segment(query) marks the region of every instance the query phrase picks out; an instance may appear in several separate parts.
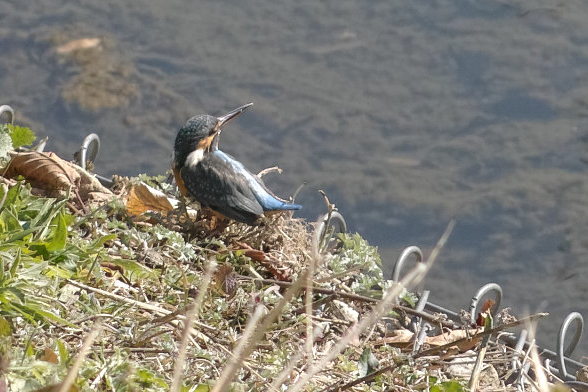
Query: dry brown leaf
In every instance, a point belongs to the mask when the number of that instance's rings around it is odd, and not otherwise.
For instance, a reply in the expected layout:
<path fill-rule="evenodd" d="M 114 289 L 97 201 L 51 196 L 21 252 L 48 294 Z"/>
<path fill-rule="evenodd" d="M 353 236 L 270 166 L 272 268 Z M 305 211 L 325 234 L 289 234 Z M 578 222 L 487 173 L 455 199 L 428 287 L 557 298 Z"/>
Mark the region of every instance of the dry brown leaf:
<path fill-rule="evenodd" d="M 472 349 L 482 340 L 482 334 L 475 335 L 483 330 L 479 329 L 470 329 L 468 330 L 454 330 L 432 337 L 427 337 L 424 342 L 433 347 L 437 347 L 445 345 L 449 343 L 463 339 L 471 335 L 471 339 L 466 340 L 459 343 L 446 349 L 445 352 L 440 354 L 441 359 L 448 359 L 459 353 L 462 353 Z"/>
<path fill-rule="evenodd" d="M 42 189 L 51 190 L 67 190 L 73 186 L 78 186 L 80 182 L 80 176 L 78 172 L 70 166 L 71 165 L 52 152 L 26 152 L 27 153 L 14 153 L 6 174 L 9 177 L 15 177 L 21 175 L 27 179 L 27 181 Z"/>
<path fill-rule="evenodd" d="M 414 333 L 406 329 L 398 329 L 393 331 L 391 336 L 388 336 L 382 339 L 379 343 L 386 344 L 396 347 L 402 348 L 407 347 L 412 344 Z"/>
<path fill-rule="evenodd" d="M 255 249 L 243 242 L 237 242 L 236 245 L 240 247 L 244 252 L 245 256 L 249 257 L 253 260 L 256 261 L 266 268 L 272 274 L 275 279 L 282 281 L 292 281 L 292 272 L 289 267 L 268 253 L 261 250 Z"/>
<path fill-rule="evenodd" d="M 452 330 L 446 333 L 431 337 L 426 337 L 424 343 L 433 347 L 439 347 L 466 337 L 474 335 L 480 331 L 480 329 L 472 329 L 468 330 Z M 397 329 L 399 330 L 394 330 L 392 336 L 387 336 L 378 343 L 387 344 L 401 348 L 412 347 L 414 335 L 411 331 L 404 329 Z M 481 335 L 480 335 L 458 345 L 449 348 L 446 353 L 449 352 L 451 357 L 459 352 L 464 352 L 475 346 L 480 340 Z"/>
<path fill-rule="evenodd" d="M 56 364 L 60 363 L 57 356 L 53 350 L 49 348 L 45 348 L 44 353 L 40 358 L 40 360 Z"/>
<path fill-rule="evenodd" d="M 245 255 L 256 261 L 261 262 L 265 262 L 265 256 L 266 256 L 265 252 L 261 250 L 252 249 L 248 249 L 246 250 L 245 251 Z"/>
<path fill-rule="evenodd" d="M 481 309 L 481 313 L 489 312 L 494 305 L 495 303 L 495 301 L 491 299 L 487 299 L 483 304 Z"/>
<path fill-rule="evenodd" d="M 223 264 L 215 271 L 214 276 L 215 281 L 217 289 L 224 294 L 232 298 L 236 293 L 239 285 L 237 278 L 237 274 L 234 270 L 232 266 L 228 264 Z"/>
<path fill-rule="evenodd" d="M 444 361 L 448 360 L 452 358 L 460 353 L 460 351 L 457 346 L 453 346 L 448 348 L 440 353 L 439 354 L 439 358 Z"/>
<path fill-rule="evenodd" d="M 80 178 L 78 189 L 80 196 L 85 200 L 90 199 L 93 201 L 105 201 L 112 198 L 113 194 L 110 190 L 104 187 L 96 177 L 79 166 L 70 162 L 66 162 L 66 164 L 75 170 L 79 174 Z"/>
<path fill-rule="evenodd" d="M 480 311 L 478 314 L 476 321 L 476 325 L 482 327 L 486 324 L 485 323 L 486 318 L 490 316 L 490 312 L 495 303 L 495 301 L 491 299 L 489 299 L 484 302 Z"/>
<path fill-rule="evenodd" d="M 77 190 L 80 196 L 84 200 L 106 200 L 112 198 L 112 192 L 100 184 L 96 177 L 75 164 L 64 160 L 52 152 L 27 152 L 25 153 L 13 153 L 11 161 L 6 172 L 6 176 L 14 178 L 20 175 L 35 187 L 51 193 L 54 191 L 66 191 L 72 187 Z"/>
<path fill-rule="evenodd" d="M 60 54 L 65 54 L 73 52 L 73 51 L 90 49 L 98 46 L 101 42 L 101 38 L 82 38 L 80 39 L 73 40 L 61 45 L 56 48 L 56 52 Z"/>
<path fill-rule="evenodd" d="M 476 334 L 482 330 L 475 329 L 470 329 L 468 330 L 452 330 L 446 333 L 435 336 L 425 338 L 425 343 L 433 347 L 441 346 Z M 466 347 L 472 343 L 469 340 L 464 346 L 460 346 L 460 350 L 461 350 Z M 474 344 L 476 343 L 478 339 L 471 339 L 475 341 Z"/>
<path fill-rule="evenodd" d="M 109 262 L 101 262 L 100 264 L 101 268 L 105 273 L 105 275 L 112 278 L 115 277 L 125 282 L 125 283 L 129 283 L 127 278 L 125 278 L 125 271 L 123 267 L 119 265 Z"/>
<path fill-rule="evenodd" d="M 161 192 L 143 183 L 132 186 L 126 204 L 127 212 L 135 217 L 147 212 L 153 212 L 166 213 L 173 210 L 175 208 L 169 198 Z"/>

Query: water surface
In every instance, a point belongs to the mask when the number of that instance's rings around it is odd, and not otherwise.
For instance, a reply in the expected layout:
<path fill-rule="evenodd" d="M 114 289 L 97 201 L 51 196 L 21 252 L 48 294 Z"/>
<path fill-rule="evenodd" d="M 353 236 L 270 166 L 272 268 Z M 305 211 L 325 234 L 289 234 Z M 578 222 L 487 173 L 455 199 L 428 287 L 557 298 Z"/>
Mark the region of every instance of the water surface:
<path fill-rule="evenodd" d="M 489 2 L 454 0 L 421 2 L 357 1 L 198 1 L 37 1 L 34 5 L 10 0 L 0 3 L 0 61 L 2 101 L 16 107 L 18 120 L 33 127 L 38 135 L 50 135 L 50 148 L 68 158 L 90 130 L 101 134 L 103 145 L 96 167 L 101 174 L 160 174 L 168 171 L 174 134 L 187 118 L 198 113 L 220 114 L 252 100 L 255 106 L 224 130 L 221 147 L 255 171 L 278 164 L 285 172 L 265 179 L 279 195 L 289 195 L 304 181 L 309 182 L 297 200 L 304 205 L 303 216 L 313 219 L 325 209 L 317 190 L 324 188 L 348 220 L 350 226 L 382 249 L 388 269 L 403 247 L 414 244 L 428 251 L 454 216 L 458 226 L 426 282 L 434 301 L 454 308 L 466 306 L 477 287 L 492 280 L 503 285 L 506 301 L 519 315 L 525 311 L 548 310 L 552 316 L 539 327 L 543 346 L 554 347 L 554 331 L 568 311 L 577 310 L 587 315 L 588 139 L 588 4 L 580 0 L 525 2 L 512 0 Z M 55 47 L 80 37 L 100 37 L 101 45 L 78 56 L 58 54 Z"/>

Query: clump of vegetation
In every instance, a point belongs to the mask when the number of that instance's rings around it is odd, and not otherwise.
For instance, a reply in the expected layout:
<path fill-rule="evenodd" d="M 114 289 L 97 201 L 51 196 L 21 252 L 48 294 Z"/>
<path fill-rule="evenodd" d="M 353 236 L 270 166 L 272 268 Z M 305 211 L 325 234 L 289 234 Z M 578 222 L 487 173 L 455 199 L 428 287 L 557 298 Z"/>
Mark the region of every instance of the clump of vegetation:
<path fill-rule="evenodd" d="M 158 178 L 118 179 L 113 193 L 103 193 L 109 197 L 92 198 L 92 192 L 79 192 L 79 182 L 72 181 L 67 192 L 54 199 L 52 192 L 32 187 L 22 175 L 12 178 L 0 177 L 0 389 L 15 391 L 80 390 L 202 391 L 215 390 L 350 390 L 361 391 L 410 390 L 461 391 L 467 382 L 448 371 L 447 349 L 423 357 L 412 351 L 413 335 L 403 327 L 411 309 L 397 304 L 403 287 L 384 280 L 377 251 L 358 235 L 339 234 L 336 246 L 320 252 L 315 225 L 287 214 L 277 215 L 256 228 L 237 223 L 224 224 L 195 207 L 180 202 L 176 210 L 163 207 L 165 199 L 177 196 L 173 188 Z M 503 365 L 490 366 L 497 375 L 487 385 L 504 387 L 506 360 Z M 430 264 L 422 263 L 422 269 L 402 283 L 408 285 L 421 278 Z M 27 132 L 2 128 L 0 134 L 12 136 L 10 149 L 18 145 L 13 136 Z M 498 347 L 485 356 L 493 359 L 503 354 Z M 455 338 L 449 333 L 443 343 Z M 197 217 L 187 211 L 194 207 Z"/>
<path fill-rule="evenodd" d="M 0 163 L 3 167 L 6 166 L 9 160 L 9 152 L 10 152 L 23 146 L 30 146 L 36 139 L 36 137 L 32 131 L 28 128 L 10 124 L 0 124 Z"/>

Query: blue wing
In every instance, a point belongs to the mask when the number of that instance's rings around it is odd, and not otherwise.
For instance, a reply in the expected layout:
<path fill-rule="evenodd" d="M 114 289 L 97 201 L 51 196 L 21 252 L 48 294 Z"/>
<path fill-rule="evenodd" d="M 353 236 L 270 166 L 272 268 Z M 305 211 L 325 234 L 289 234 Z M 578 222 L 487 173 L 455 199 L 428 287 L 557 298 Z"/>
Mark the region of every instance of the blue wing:
<path fill-rule="evenodd" d="M 242 175 L 235 175 L 232 166 L 213 154 L 209 155 L 196 165 L 183 167 L 180 172 L 184 185 L 190 195 L 204 206 L 212 209 L 231 219 L 252 225 L 264 211 L 262 207 L 251 190 L 249 184 Z"/>
<path fill-rule="evenodd" d="M 243 166 L 244 165 L 231 156 L 219 150 L 215 150 L 212 154 L 220 158 L 231 166 L 235 172 L 243 176 L 249 185 L 252 192 L 264 211 L 295 210 L 300 210 L 303 206 L 296 204 L 290 203 L 277 197 L 269 190 L 258 176 L 254 175 Z"/>

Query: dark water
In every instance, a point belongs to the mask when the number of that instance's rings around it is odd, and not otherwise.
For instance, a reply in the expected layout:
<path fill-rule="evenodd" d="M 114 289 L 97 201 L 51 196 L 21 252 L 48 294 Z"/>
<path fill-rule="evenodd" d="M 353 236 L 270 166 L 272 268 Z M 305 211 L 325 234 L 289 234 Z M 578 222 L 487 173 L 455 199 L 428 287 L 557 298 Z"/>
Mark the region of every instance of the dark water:
<path fill-rule="evenodd" d="M 281 196 L 292 194 L 302 181 L 308 182 L 298 199 L 304 206 L 304 216 L 314 219 L 325 207 L 316 189 L 325 189 L 349 221 L 350 227 L 381 247 L 388 269 L 403 247 L 414 244 L 428 252 L 453 216 L 457 221 L 456 229 L 426 283 L 434 301 L 454 308 L 466 306 L 478 286 L 491 281 L 500 283 L 515 314 L 547 309 L 552 316 L 539 327 L 541 345 L 554 348 L 554 332 L 567 312 L 577 310 L 588 316 L 588 167 L 588 4 L 581 0 L 525 2 L 519 1 L 484 2 L 451 0 L 422 2 L 358 1 L 198 1 L 38 1 L 33 4 L 6 0 L 0 3 L 0 89 L 3 102 L 18 109 L 17 119 L 50 138 L 49 149 L 69 157 L 90 130 L 101 134 L 103 144 L 96 170 L 102 174 L 163 174 L 169 167 L 172 141 L 178 128 L 189 116 L 203 112 L 219 114 L 251 101 L 256 105 L 223 132 L 222 148 L 241 160 L 254 171 L 278 164 L 285 172 L 265 179 Z M 75 56 L 56 53 L 59 45 L 81 37 L 100 37 L 100 45 Z M 581 352 L 588 350 L 584 337 Z"/>

